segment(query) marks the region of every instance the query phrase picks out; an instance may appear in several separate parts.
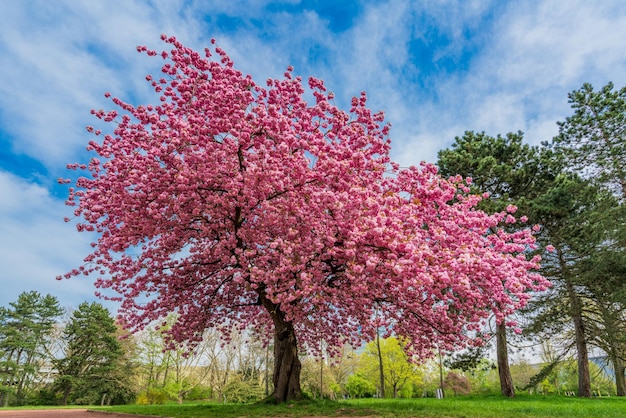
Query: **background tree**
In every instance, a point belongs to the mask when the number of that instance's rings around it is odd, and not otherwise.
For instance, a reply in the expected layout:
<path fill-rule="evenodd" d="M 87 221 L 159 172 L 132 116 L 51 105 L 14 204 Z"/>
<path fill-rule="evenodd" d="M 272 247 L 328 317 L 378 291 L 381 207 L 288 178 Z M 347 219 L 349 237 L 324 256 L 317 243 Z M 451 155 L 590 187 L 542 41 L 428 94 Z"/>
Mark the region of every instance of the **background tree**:
<path fill-rule="evenodd" d="M 564 121 L 559 123 L 559 135 L 554 138 L 555 146 L 564 152 L 571 164 L 571 169 L 582 174 L 596 183 L 606 186 L 623 198 L 626 197 L 626 87 L 615 91 L 613 83 L 609 83 L 598 91 L 594 91 L 592 84 L 586 83 L 580 89 L 572 92 L 568 95 L 569 101 L 575 113 Z"/>
<path fill-rule="evenodd" d="M 570 170 L 577 172 L 595 185 L 608 188 L 618 198 L 618 205 L 606 214 L 604 218 L 595 217 L 604 233 L 609 233 L 597 248 L 597 252 L 587 262 L 587 271 L 597 276 L 591 281 L 597 283 L 611 283 L 604 287 L 593 286 L 597 296 L 604 299 L 603 307 L 598 307 L 595 318 L 603 318 L 611 323 L 611 327 L 616 325 L 623 309 L 619 302 L 611 307 L 610 300 L 620 301 L 625 275 L 622 262 L 614 262 L 618 259 L 624 259 L 626 252 L 626 225 L 624 221 L 626 208 L 626 88 L 614 89 L 613 83 L 609 83 L 596 92 L 590 83 L 585 83 L 581 88 L 570 93 L 568 99 L 575 113 L 559 124 L 559 135 L 553 139 L 554 147 L 566 156 Z M 599 336 L 603 332 L 598 333 L 605 325 L 595 326 L 591 340 L 596 341 L 612 360 L 616 369 L 616 381 L 617 391 L 620 396 L 626 396 L 626 385 L 622 363 L 624 359 L 624 343 L 615 338 L 616 333 Z M 612 270 L 608 272 L 607 266 L 613 266 Z M 612 296 L 610 289 L 616 290 Z"/>
<path fill-rule="evenodd" d="M 56 297 L 49 295 L 43 296 L 36 291 L 22 292 L 16 301 L 10 303 L 8 308 L 0 307 L 0 405 L 7 406 L 11 404 L 24 404 L 25 396 L 30 386 L 37 377 L 40 367 L 51 361 L 52 355 L 48 350 L 48 337 L 52 332 L 56 320 L 63 312 Z"/>
<path fill-rule="evenodd" d="M 471 393 L 471 384 L 469 379 L 461 373 L 453 371 L 449 371 L 446 375 L 445 381 L 445 385 L 446 389 L 452 390 L 454 396 L 461 395 L 467 395 Z"/>
<path fill-rule="evenodd" d="M 360 374 L 356 373 L 349 376 L 347 380 L 345 388 L 347 392 L 351 398 L 364 398 L 373 397 L 376 393 L 376 385 L 368 379 Z"/>
<path fill-rule="evenodd" d="M 175 316 L 170 316 L 162 323 L 154 325 L 137 334 L 138 348 L 138 357 L 141 362 L 141 380 L 142 392 L 145 396 L 141 398 L 142 403 L 151 403 L 154 394 L 162 394 L 181 403 L 189 393 L 207 384 L 213 371 L 209 363 L 215 359 L 209 357 L 210 344 L 218 342 L 214 330 L 207 330 L 202 342 L 191 349 L 182 342 L 173 347 L 169 347 L 165 333 L 175 321 Z M 223 350 L 235 350 L 244 345 L 240 342 L 223 348 Z"/>
<path fill-rule="evenodd" d="M 614 371 L 617 396 L 626 396 L 626 382 L 624 362 L 626 358 L 626 283 L 623 279 L 626 275 L 626 260 L 624 251 L 617 251 L 614 245 L 609 246 L 605 240 L 601 246 L 591 253 L 587 260 L 583 275 L 586 285 L 583 293 L 586 301 L 585 310 L 587 321 L 587 329 L 590 343 L 604 351 L 607 355 Z M 614 218 L 620 222 L 626 222 L 624 219 Z"/>
<path fill-rule="evenodd" d="M 388 131 L 382 113 L 372 113 L 366 106 L 365 94 L 353 99 L 349 114 L 336 107 L 321 80 L 309 78 L 314 104 L 306 103 L 301 79 L 288 70 L 283 80 L 269 80 L 265 89 L 233 68 L 232 60 L 220 49 L 205 51 L 206 59 L 173 38 L 162 37 L 173 49 L 160 54 L 165 61 L 162 78 L 146 77 L 160 97 L 157 105 L 135 105 L 113 98 L 120 111 L 93 111 L 96 117 L 116 125 L 111 135 L 89 126 L 96 137 L 88 147 L 98 155 L 87 164 L 70 164 L 71 169 L 88 169 L 91 175 L 78 178 L 67 202 L 75 207 L 79 231 L 99 232 L 94 252 L 85 259 L 86 264 L 66 275 L 97 274 L 97 286 L 120 294 L 123 323 L 134 331 L 174 311 L 179 315 L 168 334 L 173 340 L 199 342 L 205 329 L 211 324 L 227 335 L 235 323 L 262 329 L 274 338 L 273 398 L 278 402 L 301 397 L 299 349 L 316 354 L 318 329 L 325 329 L 330 352 L 349 342 L 354 346 L 373 338 L 378 327 L 407 339 L 407 352 L 422 357 L 431 355 L 434 343 L 450 348 L 465 344 L 470 330 L 492 313 L 500 320 L 527 302 L 526 291 L 545 287 L 545 280 L 534 272 L 538 260 L 518 256 L 534 240 L 528 230 L 484 236 L 484 231 L 513 216 L 504 212 L 490 215 L 474 209 L 479 198 L 470 195 L 462 179 L 443 180 L 429 164 L 402 170 L 390 161 Z M 153 56 L 159 53 L 140 46 L 139 50 Z M 145 298 L 146 304 L 135 303 L 138 296 Z"/>
<path fill-rule="evenodd" d="M 545 275 L 550 278 L 553 284 L 552 292 L 536 299 L 531 305 L 537 314 L 534 318 L 533 325 L 535 330 L 548 330 L 549 335 L 554 335 L 557 324 L 564 324 L 565 317 L 571 320 L 577 356 L 579 382 L 578 396 L 591 397 L 588 353 L 589 331 L 588 326 L 589 318 L 586 314 L 589 285 L 594 281 L 602 278 L 590 276 L 589 261 L 603 243 L 606 236 L 604 229 L 594 220 L 598 215 L 603 216 L 617 206 L 611 195 L 573 174 L 563 173 L 557 177 L 552 186 L 539 198 L 533 202 L 532 214 L 543 227 L 538 239 L 555 246 L 554 254 L 545 254 L 543 261 L 542 268 Z"/>
<path fill-rule="evenodd" d="M 493 378 L 493 371 L 497 370 L 497 366 L 487 356 L 488 346 L 484 345 L 483 346 L 471 347 L 459 352 L 446 357 L 443 362 L 447 369 L 452 370 L 462 371 L 465 377 L 469 378 L 469 383 L 473 393 L 492 393 L 495 389 Z M 499 387 L 500 392 L 502 387 Z"/>
<path fill-rule="evenodd" d="M 54 384 L 62 395 L 62 402 L 65 406 L 69 402 L 81 404 L 112 403 L 116 404 L 129 402 L 135 395 L 135 386 L 132 379 L 134 366 L 128 352 L 124 352 L 123 347 L 118 338 L 118 329 L 108 310 L 98 303 L 94 302 L 90 303 L 84 302 L 73 313 L 64 333 L 67 343 L 67 351 L 64 358 L 57 361 L 58 376 Z"/>
<path fill-rule="evenodd" d="M 459 175 L 471 179 L 471 186 L 476 193 L 489 193 L 489 198 L 482 201 L 479 207 L 489 211 L 501 211 L 512 205 L 520 208 L 522 213 L 528 212 L 528 203 L 544 188 L 552 176 L 539 156 L 538 149 L 523 143 L 523 134 L 519 132 L 493 137 L 485 134 L 468 131 L 461 137 L 457 137 L 450 148 L 439 151 L 437 164 L 443 176 Z M 508 361 L 507 334 L 506 319 L 496 321 L 496 343 L 497 361 L 502 394 L 509 397 L 515 396 L 515 392 Z"/>
<path fill-rule="evenodd" d="M 410 359 L 407 355 L 400 340 L 394 337 L 390 337 L 377 341 L 372 341 L 365 346 L 364 350 L 360 356 L 360 364 L 357 372 L 364 376 L 368 376 L 373 384 L 378 381 L 379 373 L 379 361 L 383 362 L 385 386 L 389 389 L 384 392 L 391 394 L 394 398 L 398 397 L 401 391 L 405 388 L 412 389 L 412 382 L 420 379 L 420 372 L 418 367 L 415 363 L 415 359 Z M 380 353 L 378 348 L 380 345 Z"/>

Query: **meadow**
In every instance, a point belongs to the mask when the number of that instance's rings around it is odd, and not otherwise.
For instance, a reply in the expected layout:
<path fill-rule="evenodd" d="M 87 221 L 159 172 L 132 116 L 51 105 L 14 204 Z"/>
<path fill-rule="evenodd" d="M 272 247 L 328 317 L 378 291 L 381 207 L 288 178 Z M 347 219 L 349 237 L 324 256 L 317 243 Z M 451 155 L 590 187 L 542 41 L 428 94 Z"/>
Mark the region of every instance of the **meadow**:
<path fill-rule="evenodd" d="M 185 418 L 214 417 L 346 417 L 350 416 L 373 417 L 488 417 L 492 418 L 515 417 L 552 417 L 587 418 L 592 417 L 611 418 L 626 417 L 626 398 L 606 397 L 587 399 L 559 396 L 519 396 L 513 399 L 495 396 L 477 396 L 453 397 L 439 400 L 431 398 L 415 399 L 366 399 L 339 401 L 314 400 L 278 405 L 271 405 L 263 403 L 245 404 L 197 403 L 154 405 L 127 405 L 92 409 L 155 416 Z"/>

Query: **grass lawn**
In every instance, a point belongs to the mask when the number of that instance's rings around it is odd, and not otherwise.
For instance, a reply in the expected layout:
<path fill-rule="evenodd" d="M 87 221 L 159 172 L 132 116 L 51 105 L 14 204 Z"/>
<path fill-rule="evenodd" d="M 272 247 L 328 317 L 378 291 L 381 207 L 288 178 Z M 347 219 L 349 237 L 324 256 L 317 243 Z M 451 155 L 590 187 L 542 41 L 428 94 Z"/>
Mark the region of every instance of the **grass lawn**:
<path fill-rule="evenodd" d="M 380 417 L 490 417 L 494 418 L 509 417 L 580 417 L 621 418 L 626 417 L 626 399 L 614 397 L 583 399 L 568 397 L 519 396 L 514 399 L 507 399 L 495 396 L 474 396 L 450 398 L 439 400 L 430 398 L 424 399 L 379 400 L 371 399 L 340 401 L 305 401 L 275 406 L 260 403 L 243 405 L 210 403 L 151 405 L 144 406 L 128 405 L 103 408 L 104 410 L 137 414 L 179 418 L 212 417 L 336 417 L 357 416 Z"/>

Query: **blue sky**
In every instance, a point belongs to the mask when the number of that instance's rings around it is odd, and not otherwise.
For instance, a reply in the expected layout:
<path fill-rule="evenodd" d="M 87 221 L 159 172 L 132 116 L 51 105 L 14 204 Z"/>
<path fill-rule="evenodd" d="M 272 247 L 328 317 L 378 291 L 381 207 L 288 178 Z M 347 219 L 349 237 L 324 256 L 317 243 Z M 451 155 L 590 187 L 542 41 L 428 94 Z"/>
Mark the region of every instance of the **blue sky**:
<path fill-rule="evenodd" d="M 588 81 L 598 88 L 612 80 L 618 88 L 626 85 L 626 4 L 621 0 L 592 2 L 579 0 L 519 1 L 430 0 L 424 1 L 225 0 L 221 1 L 165 0 L 113 2 L 101 0 L 3 0 L 0 16 L 0 252 L 0 306 L 15 300 L 21 291 L 36 290 L 57 296 L 66 308 L 94 298 L 91 278 L 79 278 L 58 282 L 53 278 L 80 264 L 93 238 L 79 233 L 62 219 L 72 212 L 64 204 L 67 188 L 56 185 L 57 177 L 67 176 L 66 163 L 88 161 L 85 146 L 90 138 L 83 127 L 94 123 L 88 111 L 111 106 L 103 96 L 104 91 L 134 102 L 154 101 L 143 76 L 158 72 L 160 61 L 136 53 L 137 44 L 161 50 L 160 33 L 172 34 L 190 46 L 201 50 L 214 38 L 233 58 L 237 67 L 261 83 L 268 77 L 279 77 L 290 64 L 298 75 L 321 77 L 336 96 L 336 103 L 345 108 L 353 96 L 367 90 L 371 108 L 384 111 L 392 126 L 392 157 L 403 166 L 436 161 L 436 154 L 466 130 L 484 131 L 492 135 L 521 130 L 530 144 L 551 139 L 557 132 L 556 122 L 571 114 L 566 94 Z"/>

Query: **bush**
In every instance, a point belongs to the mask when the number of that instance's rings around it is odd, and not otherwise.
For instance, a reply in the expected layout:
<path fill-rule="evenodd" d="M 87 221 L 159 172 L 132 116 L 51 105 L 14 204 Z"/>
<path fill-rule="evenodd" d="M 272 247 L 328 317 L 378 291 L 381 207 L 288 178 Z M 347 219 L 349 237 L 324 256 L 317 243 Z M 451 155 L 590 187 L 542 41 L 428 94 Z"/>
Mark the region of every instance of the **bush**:
<path fill-rule="evenodd" d="M 346 382 L 345 388 L 352 398 L 359 398 L 372 397 L 376 392 L 376 387 L 371 382 L 360 375 L 356 374 L 348 377 L 347 384 Z"/>
<path fill-rule="evenodd" d="M 256 381 L 243 380 L 239 377 L 236 377 L 228 383 L 224 389 L 223 393 L 227 401 L 232 402 L 247 403 L 245 402 L 255 401 L 263 398 L 264 393 Z"/>
<path fill-rule="evenodd" d="M 137 396 L 136 403 L 140 405 L 157 404 L 163 404 L 167 401 L 168 397 L 166 392 L 162 389 L 154 388 L 149 388 L 146 392 L 142 392 Z"/>
<path fill-rule="evenodd" d="M 471 391 L 471 386 L 468 378 L 461 374 L 456 372 L 450 371 L 447 375 L 445 379 L 444 385 L 446 389 L 451 389 L 454 393 L 454 395 L 468 395 Z"/>
<path fill-rule="evenodd" d="M 213 392 L 212 388 L 207 386 L 201 386 L 199 385 L 192 388 L 185 397 L 186 400 L 204 400 L 212 398 Z"/>
<path fill-rule="evenodd" d="M 48 389 L 44 388 L 34 393 L 29 397 L 28 404 L 33 405 L 48 405 L 46 406 L 54 405 L 58 405 L 60 402 L 60 398 L 55 391 Z"/>

